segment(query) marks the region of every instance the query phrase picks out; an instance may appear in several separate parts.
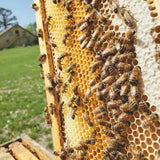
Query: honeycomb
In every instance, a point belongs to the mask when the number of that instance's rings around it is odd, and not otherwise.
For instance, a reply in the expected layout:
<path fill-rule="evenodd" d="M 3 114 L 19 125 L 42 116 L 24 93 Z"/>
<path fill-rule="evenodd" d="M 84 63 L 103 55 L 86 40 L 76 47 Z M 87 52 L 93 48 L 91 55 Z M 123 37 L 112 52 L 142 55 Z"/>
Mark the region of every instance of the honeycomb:
<path fill-rule="evenodd" d="M 153 0 L 133 0 L 128 4 L 127 0 L 66 0 L 40 0 L 40 11 L 37 15 L 42 21 L 47 30 L 42 31 L 47 37 L 46 44 L 50 47 L 52 59 L 50 66 L 53 66 L 54 76 L 44 69 L 45 79 L 50 79 L 52 86 L 46 86 L 46 91 L 53 95 L 53 89 L 56 93 L 56 99 L 57 103 L 49 102 L 47 107 L 49 112 L 46 117 L 52 125 L 52 131 L 54 132 L 54 128 L 52 116 L 57 114 L 61 116 L 59 121 L 60 131 L 55 132 L 61 132 L 61 143 L 62 147 L 61 152 L 56 150 L 56 145 L 54 154 L 62 159 L 92 159 L 97 160 L 102 159 L 106 160 L 111 159 L 145 159 L 156 160 L 160 159 L 160 149 L 159 145 L 160 141 L 159 102 L 159 91 L 156 87 L 160 85 L 159 57 L 160 53 L 159 47 L 160 41 L 160 24 L 155 4 Z M 39 30 L 40 45 L 43 37 Z M 47 59 L 40 58 L 43 66 Z M 37 10 L 37 0 L 35 1 L 33 8 Z M 57 139 L 57 137 L 53 137 L 53 141 Z"/>

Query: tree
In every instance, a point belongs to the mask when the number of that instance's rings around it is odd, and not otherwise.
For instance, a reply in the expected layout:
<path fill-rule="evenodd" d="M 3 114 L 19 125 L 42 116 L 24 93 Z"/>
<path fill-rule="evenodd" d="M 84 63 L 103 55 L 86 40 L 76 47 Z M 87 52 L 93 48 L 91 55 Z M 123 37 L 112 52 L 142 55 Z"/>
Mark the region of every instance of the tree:
<path fill-rule="evenodd" d="M 18 23 L 17 20 L 16 16 L 12 16 L 12 11 L 8 9 L 2 8 L 0 8 L 0 29 L 4 29 L 8 28 L 8 27 Z"/>
<path fill-rule="evenodd" d="M 26 29 L 35 35 L 37 35 L 36 28 L 36 22 L 32 23 L 30 23 L 26 28 Z"/>

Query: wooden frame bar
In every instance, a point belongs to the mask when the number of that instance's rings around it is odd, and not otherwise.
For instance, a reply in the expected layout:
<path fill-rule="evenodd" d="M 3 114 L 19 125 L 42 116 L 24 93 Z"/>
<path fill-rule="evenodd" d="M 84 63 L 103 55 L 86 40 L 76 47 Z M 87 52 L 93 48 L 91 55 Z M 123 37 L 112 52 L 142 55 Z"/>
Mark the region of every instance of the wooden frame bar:
<path fill-rule="evenodd" d="M 54 68 L 52 60 L 52 55 L 50 46 L 48 43 L 49 40 L 48 35 L 48 31 L 47 27 L 44 23 L 46 19 L 45 8 L 44 4 L 44 0 L 34 0 L 34 4 L 36 5 L 36 10 L 35 8 L 36 15 L 37 29 L 38 29 L 42 30 L 43 34 L 43 36 L 41 37 L 39 37 L 39 42 L 40 50 L 41 54 L 46 54 L 46 58 L 45 62 L 42 63 L 44 74 L 45 75 L 49 73 L 49 74 L 54 75 Z M 63 145 L 63 141 L 61 129 L 61 122 L 59 112 L 59 106 L 57 98 L 57 94 L 55 90 L 54 90 L 52 95 L 46 88 L 46 94 L 48 106 L 52 103 L 56 106 L 56 114 L 50 115 L 51 119 L 53 143 L 54 149 L 56 151 L 61 151 Z M 44 76 L 46 86 L 51 86 L 51 83 L 49 79 L 45 76 Z M 61 158 L 57 157 L 55 159 L 57 160 Z"/>

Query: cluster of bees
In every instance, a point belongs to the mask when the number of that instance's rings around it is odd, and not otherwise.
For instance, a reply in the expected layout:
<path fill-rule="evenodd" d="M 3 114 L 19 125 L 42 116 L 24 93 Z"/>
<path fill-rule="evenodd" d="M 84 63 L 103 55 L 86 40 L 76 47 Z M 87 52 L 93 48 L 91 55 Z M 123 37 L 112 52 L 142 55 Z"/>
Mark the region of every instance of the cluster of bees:
<path fill-rule="evenodd" d="M 122 136 L 122 132 L 128 127 L 130 126 L 130 119 L 134 112 L 138 110 L 143 114 L 145 114 L 146 119 L 143 120 L 143 127 L 146 128 L 151 127 L 153 123 L 159 119 L 158 114 L 151 112 L 147 99 L 148 99 L 146 95 L 142 95 L 138 86 L 140 85 L 139 81 L 141 74 L 141 69 L 137 64 L 134 44 L 136 31 L 136 20 L 125 7 L 119 7 L 119 6 L 116 0 L 108 0 L 108 3 L 112 11 L 120 17 L 129 28 L 129 31 L 124 34 L 126 36 L 116 37 L 114 31 L 104 31 L 104 26 L 109 26 L 111 22 L 108 18 L 100 14 L 98 7 L 99 0 L 85 0 L 85 8 L 86 16 L 81 21 L 76 22 L 72 13 L 72 0 L 65 0 L 62 2 L 59 0 L 53 0 L 54 5 L 55 4 L 61 3 L 68 12 L 68 14 L 64 15 L 63 19 L 68 22 L 64 29 L 67 33 L 62 37 L 62 43 L 67 47 L 67 43 L 75 28 L 79 28 L 82 34 L 78 39 L 82 49 L 88 48 L 87 49 L 95 54 L 93 63 L 89 71 L 95 75 L 89 82 L 89 88 L 83 98 L 80 96 L 77 85 L 74 86 L 72 90 L 74 94 L 67 105 L 72 109 L 71 113 L 71 117 L 74 121 L 76 114 L 77 108 L 83 104 L 81 103 L 87 104 L 94 93 L 96 96 L 97 100 L 102 102 L 103 104 L 97 107 L 92 111 L 95 115 L 96 123 L 104 127 L 103 132 L 106 136 L 105 142 L 107 146 L 103 152 L 103 160 L 129 159 L 128 155 L 121 152 L 123 149 L 127 149 L 132 153 L 133 159 L 145 159 L 144 154 L 136 148 L 133 144 L 129 144 L 127 137 Z M 58 156 L 62 159 L 70 158 L 69 159 L 85 160 L 87 155 L 88 145 L 95 145 L 97 132 L 95 129 L 88 138 L 80 141 L 78 146 L 70 147 L 68 138 L 66 141 L 66 145 L 61 152 L 54 152 L 55 156 Z M 46 88 L 51 92 L 56 88 L 57 93 L 62 93 L 66 92 L 68 84 L 66 83 L 63 84 L 60 75 L 53 76 L 49 74 L 47 76 L 53 86 Z M 68 75 L 67 82 L 71 83 L 76 70 L 77 64 L 73 63 L 65 69 Z M 62 60 L 66 57 L 71 56 L 71 53 L 64 53 L 57 58 L 58 69 L 62 72 L 63 68 Z M 50 124 L 49 115 L 56 112 L 54 104 L 49 104 L 51 105 L 45 108 L 47 122 Z M 88 114 L 83 114 L 84 119 L 91 128 L 94 124 Z M 43 63 L 46 59 L 46 55 L 39 55 L 38 59 Z M 57 45 L 53 42 L 48 42 L 54 49 Z M 38 36 L 43 37 L 42 31 L 38 30 Z M 111 114 L 114 121 L 110 122 L 108 118 Z M 49 17 L 45 22 L 46 25 L 50 21 L 51 17 Z M 44 78 L 43 71 L 41 73 L 41 77 Z M 57 94 L 58 100 L 60 102 L 59 94 Z M 65 102 L 61 102 L 61 108 L 64 103 Z M 42 64 L 38 65 L 42 68 Z M 81 0 L 79 2 L 81 5 Z"/>

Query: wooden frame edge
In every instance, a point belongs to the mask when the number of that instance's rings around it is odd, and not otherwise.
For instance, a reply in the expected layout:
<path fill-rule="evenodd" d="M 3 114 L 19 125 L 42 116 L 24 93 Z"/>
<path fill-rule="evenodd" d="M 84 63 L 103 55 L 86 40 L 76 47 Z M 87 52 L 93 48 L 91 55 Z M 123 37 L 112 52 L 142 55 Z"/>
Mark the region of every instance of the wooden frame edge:
<path fill-rule="evenodd" d="M 45 85 L 50 87 L 52 86 L 50 80 L 45 75 L 49 73 L 54 76 L 54 68 L 52 60 L 52 55 L 50 46 L 48 43 L 49 39 L 48 35 L 48 31 L 47 27 L 44 23 L 46 19 L 45 8 L 44 0 L 34 0 L 34 4 L 36 5 L 35 11 L 36 15 L 37 29 L 41 29 L 43 32 L 43 36 L 38 38 L 39 42 L 39 45 L 41 54 L 45 54 L 47 58 L 46 58 L 45 62 L 42 62 L 43 69 L 44 75 Z M 63 141 L 61 129 L 61 121 L 59 111 L 59 104 L 57 98 L 57 94 L 55 90 L 54 90 L 52 95 L 46 88 L 46 95 L 48 106 L 52 103 L 55 105 L 57 111 L 56 114 L 50 114 L 51 120 L 51 125 L 55 127 L 51 127 L 52 133 L 53 142 L 54 150 L 57 151 L 61 151 L 64 142 Z M 59 157 L 55 157 L 55 160 L 59 160 L 60 159 Z"/>

